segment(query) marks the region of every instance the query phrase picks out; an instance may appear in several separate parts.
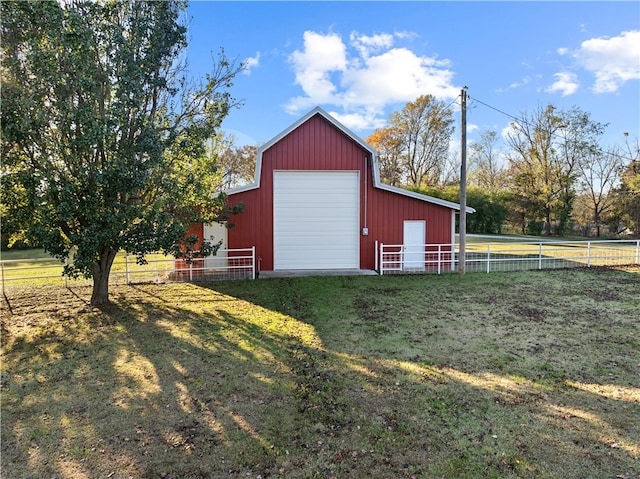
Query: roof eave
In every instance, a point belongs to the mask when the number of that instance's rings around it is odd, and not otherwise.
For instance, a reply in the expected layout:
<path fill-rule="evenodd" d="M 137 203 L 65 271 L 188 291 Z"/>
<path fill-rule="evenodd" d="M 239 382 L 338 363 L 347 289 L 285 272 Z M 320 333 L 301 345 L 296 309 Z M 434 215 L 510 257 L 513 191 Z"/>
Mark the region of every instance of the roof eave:
<path fill-rule="evenodd" d="M 414 192 L 401 188 L 385 184 L 380 181 L 377 150 L 374 148 L 320 107 L 319 105 L 288 127 L 259 148 L 257 153 L 255 177 L 253 183 L 224 191 L 225 194 L 230 195 L 236 194 L 259 188 L 261 175 L 263 153 L 310 119 L 317 114 L 321 115 L 324 119 L 332 124 L 371 155 L 373 174 L 373 186 L 376 188 L 402 195 L 458 211 L 460 211 L 460 205 L 452 202 Z M 474 213 L 475 209 L 468 207 L 466 209 L 467 213 Z"/>
<path fill-rule="evenodd" d="M 459 204 L 437 198 L 401 188 L 381 183 L 375 187 L 383 190 L 402 195 L 444 207 L 458 211 L 462 210 Z M 467 206 L 466 211 L 468 213 L 474 213 L 475 209 Z"/>

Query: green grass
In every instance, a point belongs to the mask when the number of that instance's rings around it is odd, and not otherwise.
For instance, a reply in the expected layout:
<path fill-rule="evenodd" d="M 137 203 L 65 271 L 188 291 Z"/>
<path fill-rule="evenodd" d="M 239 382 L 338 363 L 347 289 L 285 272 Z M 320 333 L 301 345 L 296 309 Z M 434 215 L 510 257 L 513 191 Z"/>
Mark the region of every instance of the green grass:
<path fill-rule="evenodd" d="M 590 269 L 534 272 L 429 276 L 318 277 L 201 284 L 115 286 L 112 290 L 112 305 L 99 310 L 87 306 L 90 288 L 36 288 L 13 291 L 9 298 L 13 313 L 2 309 L 2 477 L 114 478 L 355 477 L 388 478 L 640 478 L 640 364 L 638 360 L 640 269 Z"/>

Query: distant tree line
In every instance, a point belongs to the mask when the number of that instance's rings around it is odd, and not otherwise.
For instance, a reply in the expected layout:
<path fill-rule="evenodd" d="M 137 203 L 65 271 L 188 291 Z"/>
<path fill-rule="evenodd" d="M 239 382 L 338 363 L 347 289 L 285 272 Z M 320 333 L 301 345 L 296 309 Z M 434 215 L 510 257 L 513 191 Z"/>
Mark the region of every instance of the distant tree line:
<path fill-rule="evenodd" d="M 562 111 L 550 105 L 522 114 L 503 134 L 503 143 L 495 131 L 484 131 L 477 142 L 471 142 L 468 147 L 468 184 L 467 203 L 477 211 L 468 217 L 467 230 L 472 233 L 499 233 L 508 232 L 537 235 L 558 235 L 577 234 L 588 236 L 627 234 L 640 235 L 640 144 L 637 139 L 631 142 L 626 133 L 623 146 L 604 146 L 602 140 L 607 125 L 592 120 L 590 114 L 577 107 Z M 452 109 L 430 95 L 426 95 L 406 104 L 402 111 L 391 114 L 388 125 L 375 131 L 366 140 L 379 151 L 381 181 L 392 185 L 399 186 L 451 201 L 459 201 L 459 152 L 451 152 L 449 146 L 455 129 Z"/>

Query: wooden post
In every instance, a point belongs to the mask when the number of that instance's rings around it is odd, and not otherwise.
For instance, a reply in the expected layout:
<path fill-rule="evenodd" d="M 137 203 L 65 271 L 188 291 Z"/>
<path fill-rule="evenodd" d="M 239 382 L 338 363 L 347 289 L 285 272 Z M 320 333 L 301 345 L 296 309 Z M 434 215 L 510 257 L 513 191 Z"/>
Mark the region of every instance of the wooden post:
<path fill-rule="evenodd" d="M 466 182 L 466 120 L 467 98 L 467 86 L 461 90 L 461 155 L 460 178 L 460 210 L 459 233 L 459 275 L 465 275 L 466 271 Z"/>

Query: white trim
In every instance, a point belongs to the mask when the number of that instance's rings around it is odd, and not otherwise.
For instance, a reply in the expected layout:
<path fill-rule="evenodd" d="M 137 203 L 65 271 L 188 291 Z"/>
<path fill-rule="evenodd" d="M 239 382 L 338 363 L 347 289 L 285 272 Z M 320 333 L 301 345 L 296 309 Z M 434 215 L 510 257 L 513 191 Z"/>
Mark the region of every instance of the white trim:
<path fill-rule="evenodd" d="M 452 202 L 381 183 L 379 174 L 378 155 L 376 150 L 362 139 L 320 107 L 316 107 L 308 113 L 259 148 L 257 153 L 255 175 L 254 182 L 248 185 L 231 189 L 224 191 L 227 195 L 231 195 L 259 188 L 260 187 L 263 153 L 286 136 L 313 117 L 318 114 L 328 121 L 347 136 L 369 153 L 372 160 L 372 166 L 373 186 L 379 189 L 448 208 L 458 211 L 460 211 L 460 205 Z M 467 213 L 474 213 L 475 209 L 468 207 L 466 209 Z"/>
<path fill-rule="evenodd" d="M 456 212 L 452 210 L 451 215 L 451 230 L 450 243 L 455 243 L 456 233 Z"/>
<path fill-rule="evenodd" d="M 455 221 L 456 213 L 453 209 L 451 212 L 452 216 L 451 221 L 451 236 L 450 241 L 451 247 L 451 251 L 455 251 L 456 245 L 455 247 L 456 241 L 456 223 Z M 455 268 L 455 254 L 451 254 L 451 269 L 454 270 Z"/>
<path fill-rule="evenodd" d="M 460 211 L 460 205 L 452 202 L 414 192 L 401 188 L 378 182 L 374 186 L 380 189 L 406 196 L 452 209 L 456 211 Z M 467 212 L 471 213 L 475 212 L 475 208 L 467 207 Z"/>

